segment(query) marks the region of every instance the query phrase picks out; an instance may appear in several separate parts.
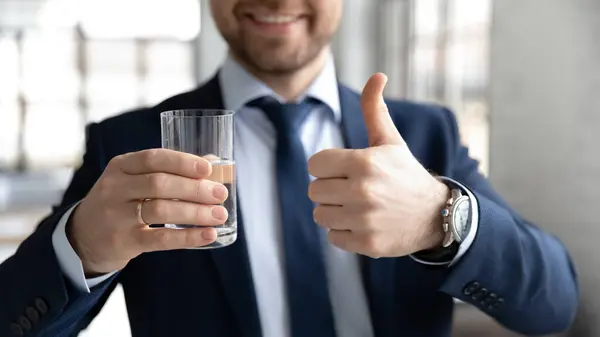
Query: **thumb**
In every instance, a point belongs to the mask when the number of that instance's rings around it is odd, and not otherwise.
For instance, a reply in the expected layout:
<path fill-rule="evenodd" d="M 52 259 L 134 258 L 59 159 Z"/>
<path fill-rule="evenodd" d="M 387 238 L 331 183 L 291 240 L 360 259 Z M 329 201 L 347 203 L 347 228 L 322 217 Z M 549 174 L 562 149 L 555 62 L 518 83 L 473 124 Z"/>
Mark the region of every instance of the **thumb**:
<path fill-rule="evenodd" d="M 403 139 L 397 130 L 392 120 L 387 107 L 384 101 L 383 94 L 384 89 L 387 82 L 387 77 L 382 73 L 376 73 L 370 77 L 363 90 L 361 103 L 369 140 L 369 146 L 376 146 L 390 144 L 400 145 L 405 143 Z"/>

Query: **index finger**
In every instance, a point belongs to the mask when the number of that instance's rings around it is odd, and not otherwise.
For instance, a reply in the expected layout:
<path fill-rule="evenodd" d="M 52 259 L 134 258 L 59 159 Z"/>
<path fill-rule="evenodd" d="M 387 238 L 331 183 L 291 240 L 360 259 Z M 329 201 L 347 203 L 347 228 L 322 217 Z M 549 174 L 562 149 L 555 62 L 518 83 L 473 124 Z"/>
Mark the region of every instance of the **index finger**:
<path fill-rule="evenodd" d="M 354 150 L 348 149 L 326 149 L 317 153 L 310 158 L 308 162 L 308 169 L 310 174 L 316 178 L 324 179 L 331 178 L 346 178 L 350 175 L 348 171 L 349 165 L 349 160 Z"/>
<path fill-rule="evenodd" d="M 136 175 L 154 173 L 167 173 L 186 177 L 199 179 L 204 178 L 210 175 L 212 171 L 212 167 L 209 161 L 199 156 L 174 150 L 164 149 L 150 149 L 124 154 L 117 161 L 117 165 L 122 172 L 132 175 Z"/>

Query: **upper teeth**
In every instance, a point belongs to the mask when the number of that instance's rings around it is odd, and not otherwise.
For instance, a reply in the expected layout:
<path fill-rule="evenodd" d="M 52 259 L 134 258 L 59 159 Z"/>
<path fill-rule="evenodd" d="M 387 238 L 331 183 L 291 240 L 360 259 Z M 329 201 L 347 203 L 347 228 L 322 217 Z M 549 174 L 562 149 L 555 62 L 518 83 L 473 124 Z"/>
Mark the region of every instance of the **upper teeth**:
<path fill-rule="evenodd" d="M 295 21 L 296 18 L 293 16 L 256 16 L 255 19 L 260 22 L 277 24 L 288 23 Z"/>

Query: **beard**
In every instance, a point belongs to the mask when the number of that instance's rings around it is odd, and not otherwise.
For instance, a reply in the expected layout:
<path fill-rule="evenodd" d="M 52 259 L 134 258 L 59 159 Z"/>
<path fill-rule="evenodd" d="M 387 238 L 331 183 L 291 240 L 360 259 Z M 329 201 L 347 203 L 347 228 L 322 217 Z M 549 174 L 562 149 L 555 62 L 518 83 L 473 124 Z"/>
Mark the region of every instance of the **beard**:
<path fill-rule="evenodd" d="M 330 40 L 330 36 L 324 36 L 310 39 L 305 43 L 297 43 L 294 45 L 289 41 L 282 39 L 277 39 L 262 41 L 255 41 L 249 36 L 243 33 L 235 37 L 228 35 L 224 35 L 224 38 L 227 42 L 232 53 L 240 61 L 248 66 L 252 69 L 261 73 L 276 75 L 284 75 L 293 73 L 305 67 L 317 58 L 328 44 Z"/>

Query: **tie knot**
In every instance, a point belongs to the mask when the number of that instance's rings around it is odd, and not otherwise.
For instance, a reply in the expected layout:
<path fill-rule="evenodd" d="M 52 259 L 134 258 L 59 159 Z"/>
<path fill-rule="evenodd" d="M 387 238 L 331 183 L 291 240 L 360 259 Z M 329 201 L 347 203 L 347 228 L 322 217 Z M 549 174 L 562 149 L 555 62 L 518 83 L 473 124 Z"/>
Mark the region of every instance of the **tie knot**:
<path fill-rule="evenodd" d="M 296 132 L 300 127 L 308 115 L 311 107 L 315 103 L 308 99 L 300 103 L 281 103 L 273 97 L 264 97 L 252 101 L 247 104 L 247 106 L 254 107 L 262 110 L 274 126 L 278 133 L 282 133 L 287 134 L 291 132 Z"/>

